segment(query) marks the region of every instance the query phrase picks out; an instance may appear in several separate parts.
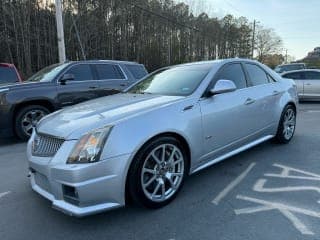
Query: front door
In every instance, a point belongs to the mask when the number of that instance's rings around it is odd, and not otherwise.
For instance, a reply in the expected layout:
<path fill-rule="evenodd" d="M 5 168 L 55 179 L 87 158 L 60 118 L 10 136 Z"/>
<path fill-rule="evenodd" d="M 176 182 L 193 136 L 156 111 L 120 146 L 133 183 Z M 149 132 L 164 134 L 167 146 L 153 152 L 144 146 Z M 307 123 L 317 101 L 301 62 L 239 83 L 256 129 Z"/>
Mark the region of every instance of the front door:
<path fill-rule="evenodd" d="M 205 148 L 204 154 L 200 161 L 200 165 L 226 153 L 246 143 L 246 139 L 251 133 L 255 131 L 254 124 L 255 119 L 253 113 L 257 110 L 254 100 L 249 98 L 249 90 L 247 86 L 246 78 L 240 63 L 238 63 L 225 65 L 217 75 L 209 88 L 213 87 L 215 82 L 220 79 L 231 80 L 234 82 L 238 89 L 233 92 L 219 94 L 201 99 L 200 104 L 202 114 L 204 146 Z"/>
<path fill-rule="evenodd" d="M 58 101 L 62 107 L 79 103 L 88 100 L 93 99 L 99 97 L 99 81 L 95 80 L 94 77 L 91 65 L 89 64 L 76 64 L 78 65 L 71 66 L 71 68 L 64 73 L 67 74 L 72 74 L 75 78 L 65 82 L 64 84 L 58 83 L 57 88 L 58 96 L 57 94 Z"/>

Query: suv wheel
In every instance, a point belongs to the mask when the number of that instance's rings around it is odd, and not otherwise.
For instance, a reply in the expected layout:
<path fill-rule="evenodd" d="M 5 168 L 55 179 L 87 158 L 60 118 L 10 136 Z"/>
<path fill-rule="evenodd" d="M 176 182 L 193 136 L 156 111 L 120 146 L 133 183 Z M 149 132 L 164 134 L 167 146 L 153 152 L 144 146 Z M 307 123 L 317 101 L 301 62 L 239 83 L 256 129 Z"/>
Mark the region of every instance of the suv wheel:
<path fill-rule="evenodd" d="M 128 176 L 128 189 L 130 194 L 135 202 L 149 208 L 158 208 L 166 205 L 175 198 L 182 186 L 187 172 L 187 155 L 180 142 L 172 137 L 161 137 L 147 144 L 136 156 L 130 169 Z"/>
<path fill-rule="evenodd" d="M 46 108 L 42 106 L 38 105 L 31 105 L 29 106 L 23 107 L 23 108 L 19 110 L 15 117 L 15 132 L 18 137 L 23 140 L 28 140 L 32 133 L 33 126 L 35 126 L 40 119 L 46 115 L 50 113 L 50 111 Z"/>

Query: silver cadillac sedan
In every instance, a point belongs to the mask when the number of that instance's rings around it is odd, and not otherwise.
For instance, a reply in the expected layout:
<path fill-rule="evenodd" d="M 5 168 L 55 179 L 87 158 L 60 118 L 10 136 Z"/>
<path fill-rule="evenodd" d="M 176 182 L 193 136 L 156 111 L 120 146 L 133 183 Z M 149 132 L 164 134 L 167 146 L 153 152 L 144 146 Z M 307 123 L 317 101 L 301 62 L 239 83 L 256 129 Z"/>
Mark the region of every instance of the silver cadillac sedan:
<path fill-rule="evenodd" d="M 182 187 L 185 178 L 189 175 L 267 140 L 274 139 L 280 143 L 288 143 L 294 135 L 296 123 L 297 90 L 293 81 L 283 79 L 269 68 L 255 61 L 240 59 L 221 60 L 191 63 L 164 68 L 149 75 L 128 89 L 123 93 L 93 100 L 58 111 L 42 119 L 36 127 L 28 143 L 27 152 L 32 188 L 44 197 L 52 201 L 53 207 L 73 216 L 82 216 L 124 206 L 129 199 L 148 208 L 158 208 L 167 204 L 175 198 Z"/>

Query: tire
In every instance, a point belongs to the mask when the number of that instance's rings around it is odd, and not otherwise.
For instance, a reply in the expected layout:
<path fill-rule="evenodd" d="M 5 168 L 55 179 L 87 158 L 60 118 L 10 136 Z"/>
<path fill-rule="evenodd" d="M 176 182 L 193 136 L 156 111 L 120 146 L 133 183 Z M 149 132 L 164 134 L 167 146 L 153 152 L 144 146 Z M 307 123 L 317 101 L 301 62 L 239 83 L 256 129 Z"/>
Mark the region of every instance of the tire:
<path fill-rule="evenodd" d="M 50 113 L 50 111 L 46 108 L 40 105 L 29 105 L 31 106 L 27 106 L 20 109 L 15 116 L 15 132 L 17 136 L 18 137 L 24 141 L 28 140 L 31 135 L 32 131 L 32 125 L 34 125 L 44 116 Z M 31 125 L 31 130 L 30 128 Z"/>
<path fill-rule="evenodd" d="M 295 108 L 291 105 L 287 105 L 282 112 L 277 132 L 275 139 L 277 143 L 286 144 L 290 142 L 294 134 L 296 126 L 296 112 Z"/>
<path fill-rule="evenodd" d="M 182 187 L 187 174 L 188 164 L 188 156 L 182 144 L 176 139 L 170 136 L 160 137 L 146 144 L 137 154 L 134 159 L 129 171 L 127 181 L 128 179 L 128 189 L 130 196 L 134 202 L 145 207 L 154 209 L 162 207 L 168 204 L 175 198 Z M 164 162 L 163 160 L 163 152 L 165 152 Z"/>

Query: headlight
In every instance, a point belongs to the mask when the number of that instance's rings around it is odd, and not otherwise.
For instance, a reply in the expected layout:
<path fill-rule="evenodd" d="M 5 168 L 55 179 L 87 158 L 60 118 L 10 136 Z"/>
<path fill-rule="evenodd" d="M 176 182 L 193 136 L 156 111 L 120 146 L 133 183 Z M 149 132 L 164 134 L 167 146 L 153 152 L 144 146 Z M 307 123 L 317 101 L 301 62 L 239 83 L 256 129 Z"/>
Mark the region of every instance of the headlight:
<path fill-rule="evenodd" d="M 112 128 L 111 126 L 107 126 L 107 127 L 100 128 L 82 136 L 76 145 L 73 149 L 70 156 L 68 158 L 67 163 L 69 164 L 86 163 L 90 163 L 99 161 L 101 153 L 107 138 Z"/>

